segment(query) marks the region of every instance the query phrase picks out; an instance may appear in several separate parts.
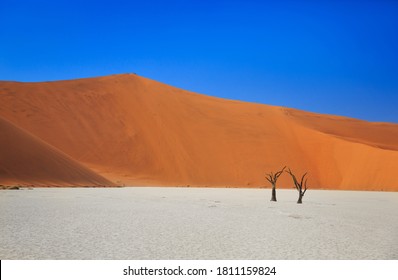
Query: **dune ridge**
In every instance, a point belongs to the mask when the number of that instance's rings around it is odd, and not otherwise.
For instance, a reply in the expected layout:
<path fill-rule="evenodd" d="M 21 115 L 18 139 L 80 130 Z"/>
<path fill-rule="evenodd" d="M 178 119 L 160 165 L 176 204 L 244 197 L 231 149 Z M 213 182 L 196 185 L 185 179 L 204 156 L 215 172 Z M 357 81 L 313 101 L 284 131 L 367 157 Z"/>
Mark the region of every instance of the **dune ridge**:
<path fill-rule="evenodd" d="M 309 171 L 309 186 L 315 189 L 383 190 L 398 191 L 398 182 L 394 175 L 398 160 L 398 124 L 373 123 L 342 117 L 310 113 L 281 107 L 235 101 L 212 97 L 183 90 L 132 74 L 125 74 L 94 78 L 38 83 L 0 82 L 0 102 L 3 106 L 0 115 L 16 126 L 36 136 L 49 145 L 61 151 L 76 162 L 118 185 L 194 186 L 225 187 L 259 187 L 267 184 L 263 173 L 276 170 L 286 165 L 299 175 Z M 278 183 L 283 188 L 293 187 L 289 177 L 283 175 Z M 15 146 L 13 152 L 19 154 Z M 4 178 L 0 175 L 0 185 Z"/>
<path fill-rule="evenodd" d="M 56 149 L 50 146 L 36 137 L 0 117 L 0 147 L 0 172 L 1 184 L 6 185 L 38 186 L 42 187 L 55 186 L 62 187 L 69 186 L 116 186 L 112 182 L 95 173 Z"/>

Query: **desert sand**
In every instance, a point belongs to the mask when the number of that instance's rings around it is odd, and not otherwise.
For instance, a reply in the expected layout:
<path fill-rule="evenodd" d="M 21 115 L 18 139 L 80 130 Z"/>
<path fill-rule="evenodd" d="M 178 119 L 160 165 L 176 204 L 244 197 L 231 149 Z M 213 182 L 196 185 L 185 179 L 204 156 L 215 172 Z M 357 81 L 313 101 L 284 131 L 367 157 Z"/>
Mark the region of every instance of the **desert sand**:
<path fill-rule="evenodd" d="M 293 190 L 278 190 L 278 203 L 269 201 L 271 191 L 262 189 L 188 188 L 48 188 L 14 191 L 9 190 L 0 192 L 0 259 L 284 259 L 398 259 L 398 192 L 328 191 L 308 191 L 302 205 L 296 204 L 297 192 Z"/>
<path fill-rule="evenodd" d="M 0 136 L 0 184 L 7 184 L 12 179 L 13 184 L 54 185 L 63 186 L 73 184 L 104 185 L 110 181 L 117 185 L 186 186 L 217 187 L 257 187 L 266 185 L 265 172 L 275 171 L 286 165 L 299 175 L 309 172 L 309 188 L 316 189 L 373 190 L 398 191 L 398 182 L 395 174 L 398 163 L 398 125 L 389 123 L 373 123 L 342 117 L 310 113 L 286 108 L 216 98 L 183 90 L 132 74 L 125 74 L 102 77 L 52 82 L 29 83 L 13 82 L 0 82 L 1 126 L 11 126 L 19 131 L 15 137 L 23 138 L 23 150 L 9 137 Z M 279 183 L 280 188 L 292 188 L 289 176 L 281 176 Z M 27 156 L 26 150 L 35 150 L 38 144 L 43 149 L 33 158 Z M 60 164 L 57 173 L 46 167 L 55 160 Z M 28 170 L 33 164 L 40 170 L 40 174 Z M 14 158 L 20 159 L 18 164 L 8 164 Z M 94 180 L 92 172 L 98 175 Z M 35 160 L 44 157 L 48 160 Z"/>
<path fill-rule="evenodd" d="M 50 146 L 36 137 L 17 127 L 0 117 L 0 126 L 1 166 L 0 171 L 1 183 L 9 185 L 17 185 L 19 184 L 37 186 L 51 186 L 52 183 L 58 186 L 101 186 L 113 186 L 114 184 L 108 180 L 90 170 L 72 159 L 60 151 Z"/>

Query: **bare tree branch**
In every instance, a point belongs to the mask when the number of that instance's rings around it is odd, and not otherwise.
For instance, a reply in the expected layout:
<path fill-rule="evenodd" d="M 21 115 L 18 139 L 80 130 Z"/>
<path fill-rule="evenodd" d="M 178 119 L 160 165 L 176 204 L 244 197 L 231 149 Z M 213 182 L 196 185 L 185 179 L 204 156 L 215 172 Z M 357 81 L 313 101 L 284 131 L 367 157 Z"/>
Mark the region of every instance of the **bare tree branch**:
<path fill-rule="evenodd" d="M 300 184 L 302 186 L 303 185 L 303 181 L 307 173 L 307 172 L 302 176 Z"/>
<path fill-rule="evenodd" d="M 290 167 L 286 172 L 290 174 L 292 178 L 296 189 L 299 190 L 299 186 L 298 188 L 299 185 L 295 175 L 294 175 L 290 169 Z"/>
<path fill-rule="evenodd" d="M 302 203 L 302 198 L 307 190 L 307 177 L 306 179 L 307 171 L 301 178 L 300 184 L 297 180 L 296 177 L 290 169 L 290 167 L 286 172 L 290 174 L 292 178 L 296 189 L 298 190 L 299 194 L 299 198 L 297 202 L 298 203 Z M 304 191 L 303 189 L 304 186 Z"/>
<path fill-rule="evenodd" d="M 270 176 L 265 178 L 268 180 L 272 185 L 273 182 L 273 178 L 269 175 L 266 176 Z"/>
<path fill-rule="evenodd" d="M 277 201 L 276 198 L 276 184 L 279 177 L 283 172 L 285 170 L 286 166 L 281 170 L 279 171 L 274 174 L 273 172 L 269 173 L 266 173 L 266 179 L 271 183 L 272 187 L 272 196 L 271 201 Z"/>
<path fill-rule="evenodd" d="M 275 181 L 276 181 L 283 172 L 285 170 L 286 166 L 284 166 L 283 169 L 277 172 L 274 177 Z"/>
<path fill-rule="evenodd" d="M 304 183 L 305 189 L 302 195 L 303 197 L 304 195 L 307 190 L 307 177 Z"/>

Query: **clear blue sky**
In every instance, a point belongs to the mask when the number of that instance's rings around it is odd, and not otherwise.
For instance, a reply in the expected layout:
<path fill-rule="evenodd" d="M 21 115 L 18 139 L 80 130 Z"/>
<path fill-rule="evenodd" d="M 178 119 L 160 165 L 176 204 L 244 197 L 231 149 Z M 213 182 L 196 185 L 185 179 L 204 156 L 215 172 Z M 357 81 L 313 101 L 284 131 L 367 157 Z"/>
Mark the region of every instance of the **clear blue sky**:
<path fill-rule="evenodd" d="M 398 1 L 263 1 L 242 0 L 238 1 L 138 1 L 30 0 L 0 0 L 0 80 L 33 81 L 44 81 L 96 76 L 131 72 L 188 90 L 226 98 L 298 108 L 309 111 L 342 115 L 374 121 L 398 122 Z"/>

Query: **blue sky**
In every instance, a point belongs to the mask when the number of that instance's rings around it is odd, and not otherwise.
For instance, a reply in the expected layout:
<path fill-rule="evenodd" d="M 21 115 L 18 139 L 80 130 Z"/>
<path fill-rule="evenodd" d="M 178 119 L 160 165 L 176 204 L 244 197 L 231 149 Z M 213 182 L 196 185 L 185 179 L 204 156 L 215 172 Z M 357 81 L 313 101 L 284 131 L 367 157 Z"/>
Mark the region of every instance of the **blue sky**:
<path fill-rule="evenodd" d="M 134 73 L 185 89 L 219 97 L 290 107 L 316 112 L 348 116 L 373 121 L 398 122 L 398 1 L 197 1 L 90 1 L 0 0 L 0 80 L 41 81 L 69 79 L 123 73 Z"/>

